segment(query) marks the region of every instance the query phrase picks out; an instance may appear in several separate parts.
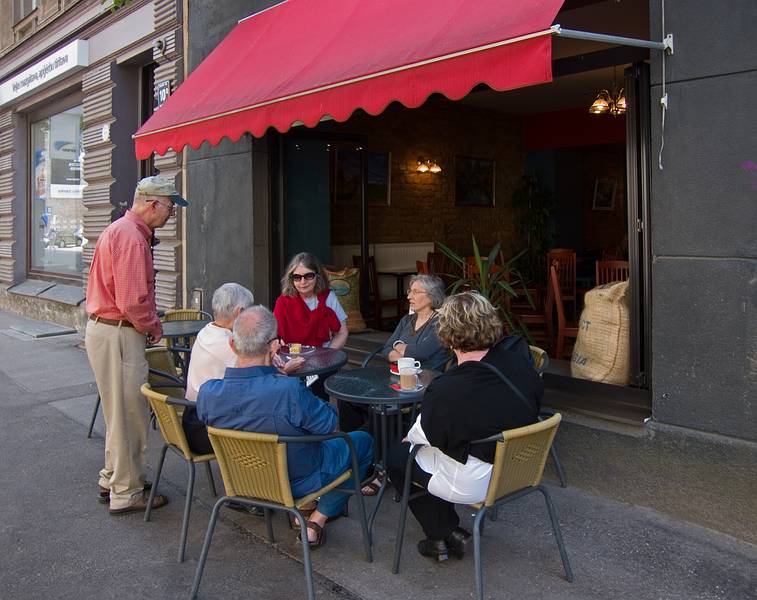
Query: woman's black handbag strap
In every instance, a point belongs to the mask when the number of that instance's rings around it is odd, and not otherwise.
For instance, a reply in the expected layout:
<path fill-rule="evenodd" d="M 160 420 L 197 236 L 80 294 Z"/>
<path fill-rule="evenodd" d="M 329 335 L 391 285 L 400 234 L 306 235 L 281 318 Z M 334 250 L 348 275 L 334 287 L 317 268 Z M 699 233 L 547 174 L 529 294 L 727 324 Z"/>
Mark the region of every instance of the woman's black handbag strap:
<path fill-rule="evenodd" d="M 514 393 L 524 404 L 528 409 L 530 411 L 534 411 L 534 406 L 526 398 L 523 394 L 498 368 L 491 364 L 483 361 L 479 361 L 478 364 L 484 366 L 498 375 L 498 376 Z"/>

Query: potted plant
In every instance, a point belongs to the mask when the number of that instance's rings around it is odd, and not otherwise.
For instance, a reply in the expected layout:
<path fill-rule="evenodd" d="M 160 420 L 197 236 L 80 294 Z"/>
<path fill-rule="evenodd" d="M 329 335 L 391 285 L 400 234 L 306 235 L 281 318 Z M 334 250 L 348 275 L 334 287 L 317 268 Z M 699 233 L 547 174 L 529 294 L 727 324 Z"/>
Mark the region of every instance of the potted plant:
<path fill-rule="evenodd" d="M 437 247 L 460 273 L 458 274 L 448 274 L 453 280 L 448 287 L 451 294 L 465 290 L 475 290 L 484 296 L 497 308 L 508 327 L 510 333 L 523 335 L 532 343 L 532 339 L 525 324 L 510 309 L 510 300 L 523 294 L 533 308 L 534 304 L 521 273 L 515 266 L 518 260 L 526 253 L 525 249 L 508 260 L 504 260 L 500 242 L 496 243 L 487 256 L 481 254 L 474 234 L 472 240 L 473 255 L 471 263 L 443 243 L 437 242 Z"/>

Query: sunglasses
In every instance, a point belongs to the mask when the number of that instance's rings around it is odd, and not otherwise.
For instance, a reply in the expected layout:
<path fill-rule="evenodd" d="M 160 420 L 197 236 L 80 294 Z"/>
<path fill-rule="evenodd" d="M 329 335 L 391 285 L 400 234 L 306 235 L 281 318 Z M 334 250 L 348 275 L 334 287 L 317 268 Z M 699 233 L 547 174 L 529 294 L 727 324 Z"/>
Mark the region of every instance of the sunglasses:
<path fill-rule="evenodd" d="M 305 274 L 292 274 L 291 279 L 295 282 L 299 282 L 303 280 L 310 281 L 314 280 L 318 275 L 314 272 L 309 272 Z"/>

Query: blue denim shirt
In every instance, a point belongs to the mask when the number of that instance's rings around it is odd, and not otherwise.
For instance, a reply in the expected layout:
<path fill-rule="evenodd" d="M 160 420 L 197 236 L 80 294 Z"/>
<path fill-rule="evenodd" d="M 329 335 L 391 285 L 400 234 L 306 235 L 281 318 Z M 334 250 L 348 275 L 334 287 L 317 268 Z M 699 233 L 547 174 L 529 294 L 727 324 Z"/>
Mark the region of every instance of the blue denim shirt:
<path fill-rule="evenodd" d="M 335 407 L 320 400 L 297 378 L 281 375 L 274 367 L 227 368 L 223 379 L 210 380 L 201 386 L 197 398 L 197 415 L 202 422 L 213 427 L 288 436 L 319 435 L 331 433 L 337 428 L 337 413 Z M 294 497 L 305 495 L 321 487 L 320 469 L 323 458 L 321 443 L 287 444 L 288 469 Z"/>

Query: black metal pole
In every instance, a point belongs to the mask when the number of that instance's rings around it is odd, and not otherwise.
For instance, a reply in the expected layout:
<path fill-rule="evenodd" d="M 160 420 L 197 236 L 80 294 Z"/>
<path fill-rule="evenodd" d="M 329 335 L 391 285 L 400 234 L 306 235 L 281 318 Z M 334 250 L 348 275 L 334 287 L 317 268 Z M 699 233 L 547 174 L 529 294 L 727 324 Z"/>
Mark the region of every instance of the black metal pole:
<path fill-rule="evenodd" d="M 361 180 L 360 193 L 360 269 L 361 284 L 360 287 L 361 296 L 360 300 L 363 311 L 368 309 L 370 279 L 368 269 L 369 248 L 368 243 L 368 226 L 367 193 L 366 166 L 365 153 L 364 147 L 359 147 Z M 378 290 L 373 290 L 373 294 L 378 294 Z"/>

